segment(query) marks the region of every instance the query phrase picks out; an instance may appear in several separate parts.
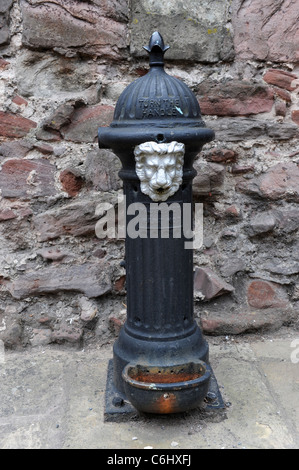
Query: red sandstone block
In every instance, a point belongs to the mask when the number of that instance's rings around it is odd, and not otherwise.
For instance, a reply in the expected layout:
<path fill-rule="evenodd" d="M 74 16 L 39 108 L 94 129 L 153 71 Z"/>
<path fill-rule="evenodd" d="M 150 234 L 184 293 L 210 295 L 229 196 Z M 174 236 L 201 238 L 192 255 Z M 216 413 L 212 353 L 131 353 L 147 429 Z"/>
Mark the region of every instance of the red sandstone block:
<path fill-rule="evenodd" d="M 66 140 L 77 142 L 94 142 L 97 138 L 97 129 L 101 126 L 108 126 L 112 122 L 114 111 L 114 107 L 106 105 L 94 105 L 96 106 L 84 107 L 80 107 L 74 111 L 71 117 L 71 124 L 61 129 L 61 133 Z"/>
<path fill-rule="evenodd" d="M 9 64 L 9 62 L 4 59 L 0 58 L 0 69 L 5 69 Z"/>
<path fill-rule="evenodd" d="M 295 74 L 281 70 L 275 69 L 269 69 L 266 73 L 263 78 L 268 84 L 271 84 L 287 90 L 291 91 L 295 90 L 298 85 L 296 82 L 297 76 Z"/>
<path fill-rule="evenodd" d="M 237 184 L 236 189 L 247 194 L 264 198 L 274 201 L 282 199 L 289 201 L 299 202 L 299 166 L 293 162 L 289 162 L 285 163 L 279 163 L 271 167 L 263 174 L 255 180 L 251 180 Z"/>
<path fill-rule="evenodd" d="M 211 299 L 227 293 L 232 293 L 234 290 L 233 286 L 224 281 L 215 273 L 211 269 L 207 268 L 196 268 L 194 278 L 194 288 L 195 292 L 200 293 L 204 296 L 204 300 L 209 300 Z"/>
<path fill-rule="evenodd" d="M 298 1 L 282 0 L 277 1 L 269 0 L 252 0 L 248 1 L 240 0 L 234 0 L 231 5 L 232 11 L 232 25 L 234 32 L 234 44 L 236 56 L 241 59 L 268 60 L 279 63 L 288 62 L 297 62 L 299 58 L 298 35 Z"/>
<path fill-rule="evenodd" d="M 285 163 L 280 163 L 270 168 L 265 175 L 261 178 L 259 187 L 262 194 L 270 199 L 275 200 L 285 197 L 289 196 L 299 201 L 299 168 L 297 164 L 291 162 Z"/>
<path fill-rule="evenodd" d="M 55 166 L 44 160 L 30 160 L 12 159 L 6 161 L 2 166 L 0 173 L 0 185 L 2 197 L 7 198 L 14 197 L 47 196 L 56 194 L 54 175 Z"/>
<path fill-rule="evenodd" d="M 285 308 L 288 304 L 288 299 L 286 294 L 282 288 L 274 283 L 262 280 L 255 280 L 249 283 L 247 290 L 247 299 L 250 306 L 261 309 L 266 308 Z"/>
<path fill-rule="evenodd" d="M 198 97 L 201 110 L 203 114 L 207 115 L 230 116 L 242 115 L 243 116 L 271 111 L 274 101 L 274 95 L 272 90 L 268 87 L 260 83 L 252 83 L 242 80 L 225 80 L 219 83 L 207 80 L 198 87 Z"/>
<path fill-rule="evenodd" d="M 6 112 L 0 111 L 0 136 L 15 138 L 20 138 L 25 136 L 31 129 L 36 127 L 38 125 L 34 121 L 30 120 L 19 115 Z"/>
<path fill-rule="evenodd" d="M 299 110 L 293 110 L 292 113 L 292 119 L 299 127 Z"/>
<path fill-rule="evenodd" d="M 20 3 L 23 20 L 23 29 L 22 40 L 24 45 L 34 48 L 55 49 L 69 57 L 78 53 L 87 55 L 105 57 L 112 59 L 119 59 L 126 51 L 127 23 L 128 8 L 126 0 L 120 0 L 116 2 L 112 0 L 91 1 L 81 0 L 74 1 L 58 0 L 52 3 L 45 0 L 31 1 L 25 0 Z"/>
<path fill-rule="evenodd" d="M 26 100 L 20 96 L 19 95 L 15 95 L 15 96 L 12 101 L 17 105 L 20 106 L 24 105 L 27 106 L 28 104 L 27 100 Z"/>
<path fill-rule="evenodd" d="M 17 216 L 11 209 L 7 208 L 6 209 L 0 210 L 0 222 L 16 218 Z"/>
<path fill-rule="evenodd" d="M 70 170 L 64 170 L 60 173 L 60 177 L 59 177 L 63 190 L 68 193 L 69 196 L 76 196 L 80 191 L 83 185 L 84 181 L 81 176 L 77 175 Z"/>

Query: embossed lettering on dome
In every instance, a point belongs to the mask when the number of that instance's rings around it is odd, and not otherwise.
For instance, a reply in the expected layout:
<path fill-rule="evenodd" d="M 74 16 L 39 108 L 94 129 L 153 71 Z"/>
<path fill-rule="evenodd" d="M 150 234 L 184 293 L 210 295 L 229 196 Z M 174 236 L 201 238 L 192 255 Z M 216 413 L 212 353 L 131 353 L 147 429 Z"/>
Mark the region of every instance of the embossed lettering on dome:
<path fill-rule="evenodd" d="M 139 106 L 141 109 L 142 114 L 142 118 L 147 118 L 157 116 L 157 117 L 168 116 L 178 116 L 183 115 L 183 111 L 181 110 L 180 103 L 180 99 L 169 99 L 161 98 L 159 99 L 139 99 Z"/>

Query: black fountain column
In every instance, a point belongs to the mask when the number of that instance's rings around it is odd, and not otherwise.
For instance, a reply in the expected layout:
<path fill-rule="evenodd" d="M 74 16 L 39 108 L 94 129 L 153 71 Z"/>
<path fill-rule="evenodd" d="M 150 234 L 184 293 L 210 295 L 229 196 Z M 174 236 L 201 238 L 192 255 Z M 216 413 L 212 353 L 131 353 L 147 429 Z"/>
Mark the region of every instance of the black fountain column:
<path fill-rule="evenodd" d="M 127 319 L 113 348 L 113 358 L 109 366 L 107 386 L 107 414 L 126 413 L 128 400 L 137 410 L 155 413 L 170 413 L 184 411 L 199 405 L 208 394 L 214 397 L 214 406 L 222 406 L 222 401 L 213 372 L 209 363 L 209 348 L 193 316 L 193 251 L 185 244 L 191 241 L 186 230 L 184 216 L 188 210 L 190 220 L 192 212 L 192 180 L 196 173 L 192 166 L 194 159 L 204 144 L 214 138 L 213 131 L 205 127 L 195 95 L 183 82 L 167 74 L 164 69 L 164 54 L 168 48 L 159 33 L 154 32 L 146 48 L 149 54 L 150 71 L 129 85 L 121 95 L 117 103 L 112 124 L 107 128 L 99 128 L 99 148 L 111 148 L 123 163 L 119 175 L 123 182 L 126 205 L 126 229 L 125 256 L 127 299 Z M 145 151 L 142 163 L 138 155 Z"/>

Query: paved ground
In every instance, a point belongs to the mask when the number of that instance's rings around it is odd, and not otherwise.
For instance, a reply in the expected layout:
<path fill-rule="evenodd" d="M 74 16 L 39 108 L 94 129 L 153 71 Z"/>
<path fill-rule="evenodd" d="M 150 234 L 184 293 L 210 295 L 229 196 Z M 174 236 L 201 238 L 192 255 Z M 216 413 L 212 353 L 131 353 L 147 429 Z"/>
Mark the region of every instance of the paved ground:
<path fill-rule="evenodd" d="M 225 412 L 208 416 L 196 410 L 183 416 L 140 417 L 120 423 L 104 422 L 104 398 L 106 386 L 106 373 L 108 361 L 112 356 L 111 349 L 94 349 L 86 351 L 79 351 L 56 349 L 32 349 L 24 353 L 5 353 L 0 365 L 0 449 L 142 449 L 149 446 L 155 449 L 199 449 L 237 448 L 256 449 L 299 449 L 299 332 L 285 330 L 272 335 L 253 337 L 208 338 L 211 362 L 225 402 L 230 403 Z"/>

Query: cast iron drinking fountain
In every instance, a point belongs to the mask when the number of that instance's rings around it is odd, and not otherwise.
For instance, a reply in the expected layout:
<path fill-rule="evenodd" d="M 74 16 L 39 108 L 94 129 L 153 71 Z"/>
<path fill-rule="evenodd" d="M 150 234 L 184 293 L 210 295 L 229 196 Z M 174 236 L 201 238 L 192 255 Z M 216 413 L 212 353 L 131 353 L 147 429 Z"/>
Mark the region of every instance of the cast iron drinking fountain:
<path fill-rule="evenodd" d="M 150 71 L 129 85 L 121 94 L 115 108 L 113 121 L 109 127 L 100 127 L 98 133 L 99 147 L 113 150 L 123 164 L 119 174 L 123 182 L 126 205 L 126 229 L 136 214 L 134 208 L 145 207 L 145 223 L 141 235 L 132 237 L 127 229 L 125 244 L 125 257 L 127 304 L 127 319 L 113 347 L 113 359 L 109 360 L 106 390 L 105 420 L 114 420 L 136 412 L 164 414 L 183 412 L 202 406 L 210 408 L 225 408 L 215 376 L 209 362 L 209 348 L 194 318 L 193 307 L 193 249 L 186 249 L 185 242 L 189 240 L 183 231 L 182 220 L 169 216 L 167 220 L 167 228 L 161 214 L 154 229 L 150 226 L 152 210 L 164 204 L 167 208 L 192 209 L 192 180 L 196 174 L 191 163 L 206 143 L 214 139 L 214 132 L 206 127 L 201 117 L 200 107 L 194 94 L 182 81 L 167 74 L 164 69 L 164 54 L 168 48 L 159 32 L 154 32 L 146 49 L 149 54 Z M 166 237 L 164 229 L 169 229 Z"/>

